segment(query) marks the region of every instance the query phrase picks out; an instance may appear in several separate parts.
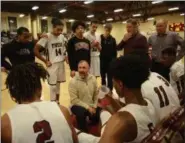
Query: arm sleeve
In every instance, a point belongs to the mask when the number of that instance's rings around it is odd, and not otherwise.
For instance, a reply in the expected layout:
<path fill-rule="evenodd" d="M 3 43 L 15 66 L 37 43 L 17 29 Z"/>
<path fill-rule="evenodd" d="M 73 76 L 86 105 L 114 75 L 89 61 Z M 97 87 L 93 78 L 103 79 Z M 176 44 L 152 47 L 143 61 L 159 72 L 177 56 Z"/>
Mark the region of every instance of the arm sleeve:
<path fill-rule="evenodd" d="M 126 42 L 125 43 L 122 39 L 121 42 L 117 45 L 117 49 L 118 51 L 124 49 L 124 46 Z"/>
<path fill-rule="evenodd" d="M 117 55 L 117 50 L 116 49 L 117 43 L 116 45 L 116 40 L 117 39 L 113 38 L 114 43 L 113 47 L 114 45 L 113 49 L 114 47 L 115 49 L 114 53 L 115 52 L 114 54 L 116 55 L 114 55 L 116 59 Z"/>
<path fill-rule="evenodd" d="M 75 70 L 75 51 L 74 46 L 71 39 L 70 39 L 67 44 L 67 52 L 69 63 L 69 64 L 71 71 Z"/>
<path fill-rule="evenodd" d="M 48 39 L 47 41 L 47 38 L 42 38 L 36 43 L 39 45 L 43 47 L 44 49 L 46 47 Z"/>
<path fill-rule="evenodd" d="M 182 63 L 182 65 L 175 63 L 177 65 L 172 66 L 171 71 L 171 76 L 174 81 L 178 81 L 180 77 L 184 75 L 184 67 Z"/>
<path fill-rule="evenodd" d="M 78 105 L 84 107 L 86 109 L 90 108 L 89 107 L 89 105 L 85 103 L 78 98 L 78 91 L 77 91 L 75 83 L 74 83 L 72 79 L 69 84 L 69 92 L 71 103 L 74 105 Z"/>
<path fill-rule="evenodd" d="M 9 48 L 8 44 L 7 44 L 3 45 L 3 47 L 1 49 L 1 64 L 2 62 L 1 67 L 7 68 L 5 69 L 9 70 L 13 67 L 5 60 L 6 56 L 8 59 L 10 52 L 9 53 Z"/>
<path fill-rule="evenodd" d="M 148 45 L 151 46 L 152 46 L 151 35 L 148 39 Z"/>
<path fill-rule="evenodd" d="M 136 50 L 142 51 L 148 53 L 148 44 L 147 40 L 145 36 L 141 36 L 137 41 L 138 45 L 137 44 L 138 49 Z"/>

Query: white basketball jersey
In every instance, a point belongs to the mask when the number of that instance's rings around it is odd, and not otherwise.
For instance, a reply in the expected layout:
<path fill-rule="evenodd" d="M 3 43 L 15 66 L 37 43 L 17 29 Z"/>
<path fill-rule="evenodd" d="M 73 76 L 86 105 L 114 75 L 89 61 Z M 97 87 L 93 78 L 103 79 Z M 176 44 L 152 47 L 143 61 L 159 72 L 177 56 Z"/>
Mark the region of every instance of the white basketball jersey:
<path fill-rule="evenodd" d="M 68 124 L 57 103 L 53 102 L 46 101 L 42 101 L 40 102 L 36 102 L 29 104 L 22 104 L 18 105 L 13 109 L 8 112 L 8 115 L 11 123 L 12 133 L 12 143 L 73 143 L 72 134 L 72 132 Z"/>
<path fill-rule="evenodd" d="M 156 73 L 152 72 L 151 72 L 148 80 L 143 83 L 142 86 L 141 90 L 143 97 L 149 99 L 153 104 L 156 109 L 157 112 L 159 116 L 159 121 L 163 119 L 163 118 L 167 116 L 181 105 L 180 104 L 178 97 L 176 93 L 172 87 L 167 80 L 160 75 Z"/>
<path fill-rule="evenodd" d="M 155 127 L 156 123 L 156 111 L 154 107 L 150 101 L 146 99 L 146 100 L 148 104 L 147 106 L 143 106 L 136 104 L 129 104 L 119 110 L 119 112 L 127 111 L 128 112 L 133 116 L 137 124 L 137 137 L 132 141 L 129 143 L 138 143 L 142 141 L 143 139 L 149 135 L 151 131 L 151 127 Z"/>
<path fill-rule="evenodd" d="M 97 40 L 100 44 L 101 42 L 100 35 L 96 33 L 94 34 L 96 35 L 93 35 L 89 32 L 91 31 L 89 31 L 85 33 L 84 36 L 84 37 L 90 41 L 91 44 L 94 40 Z M 100 53 L 96 47 L 91 47 L 91 56 L 99 56 L 100 54 Z"/>
<path fill-rule="evenodd" d="M 58 36 L 54 36 L 53 34 L 49 33 L 47 33 L 48 38 L 41 38 L 38 42 L 37 44 L 41 45 L 42 47 L 46 48 L 47 51 L 46 56 L 48 60 L 52 63 L 56 63 L 59 62 L 64 61 L 65 45 L 65 41 L 66 43 L 65 37 L 61 34 Z"/>
<path fill-rule="evenodd" d="M 182 61 L 183 60 L 178 60 L 180 61 L 175 62 L 170 69 L 170 82 L 172 86 L 176 92 L 178 94 L 182 92 L 183 88 L 183 84 L 181 80 L 180 81 L 180 77 L 184 75 L 185 74 L 184 71 L 184 65 Z"/>

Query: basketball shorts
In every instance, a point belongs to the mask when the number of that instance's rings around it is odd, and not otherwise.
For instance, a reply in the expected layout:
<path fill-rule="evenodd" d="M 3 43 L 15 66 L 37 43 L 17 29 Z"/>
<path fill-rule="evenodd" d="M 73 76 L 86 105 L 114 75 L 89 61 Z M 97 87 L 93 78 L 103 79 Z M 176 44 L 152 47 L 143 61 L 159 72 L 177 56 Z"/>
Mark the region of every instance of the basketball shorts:
<path fill-rule="evenodd" d="M 47 70 L 49 74 L 48 80 L 48 84 L 51 85 L 56 85 L 58 81 L 59 82 L 65 82 L 66 80 L 65 67 L 64 63 L 65 65 L 64 61 L 61 62 L 53 63 L 52 66 L 48 67 Z"/>
<path fill-rule="evenodd" d="M 98 77 L 100 76 L 100 57 L 98 56 L 91 56 L 91 62 L 90 73 L 95 76 Z"/>

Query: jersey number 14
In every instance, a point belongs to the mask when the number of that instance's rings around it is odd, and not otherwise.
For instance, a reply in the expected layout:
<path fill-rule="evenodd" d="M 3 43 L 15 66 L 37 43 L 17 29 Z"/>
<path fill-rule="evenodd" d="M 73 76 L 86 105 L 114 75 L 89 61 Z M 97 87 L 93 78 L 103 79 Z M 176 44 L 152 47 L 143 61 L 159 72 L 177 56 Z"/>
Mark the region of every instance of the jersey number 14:
<path fill-rule="evenodd" d="M 59 48 L 58 50 L 56 47 L 55 52 L 57 57 L 58 56 L 62 55 L 61 49 Z"/>

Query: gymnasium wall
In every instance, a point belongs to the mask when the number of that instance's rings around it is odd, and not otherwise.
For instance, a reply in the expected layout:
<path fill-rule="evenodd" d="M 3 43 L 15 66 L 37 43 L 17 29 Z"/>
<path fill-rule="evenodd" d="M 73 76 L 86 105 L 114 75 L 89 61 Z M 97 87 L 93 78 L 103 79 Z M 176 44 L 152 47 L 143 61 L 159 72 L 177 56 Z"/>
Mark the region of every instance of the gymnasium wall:
<path fill-rule="evenodd" d="M 19 17 L 19 13 L 13 13 L 1 12 L 1 30 L 8 30 L 8 16 L 17 17 L 17 25 L 18 27 L 23 26 L 27 27 L 33 34 L 35 39 L 36 37 L 37 39 L 37 33 L 40 33 L 41 31 L 41 16 L 37 16 L 37 17 L 35 20 L 31 21 L 31 19 L 29 15 L 22 18 Z M 120 22 L 115 22 L 117 23 L 112 23 L 113 27 L 112 34 L 116 39 L 116 40 L 118 44 L 123 37 L 124 33 L 126 33 L 126 24 L 124 24 Z M 153 25 L 153 21 L 147 21 L 149 22 L 141 23 L 140 24 L 140 30 L 147 38 L 153 32 L 155 32 L 155 26 Z M 167 14 L 169 15 L 164 15 L 155 17 L 156 21 L 157 20 L 161 18 L 164 18 L 168 20 L 168 24 L 176 22 L 176 23 L 180 22 L 184 23 L 184 16 L 180 16 L 180 14 Z M 47 19 L 48 27 L 48 31 L 51 31 L 52 27 L 51 20 L 53 18 L 49 17 Z M 103 25 L 99 25 L 97 31 L 99 33 L 103 33 Z M 65 33 L 67 29 L 66 26 L 66 19 L 63 20 L 64 26 L 64 31 Z M 184 32 L 179 32 L 179 35 L 184 38 Z"/>

